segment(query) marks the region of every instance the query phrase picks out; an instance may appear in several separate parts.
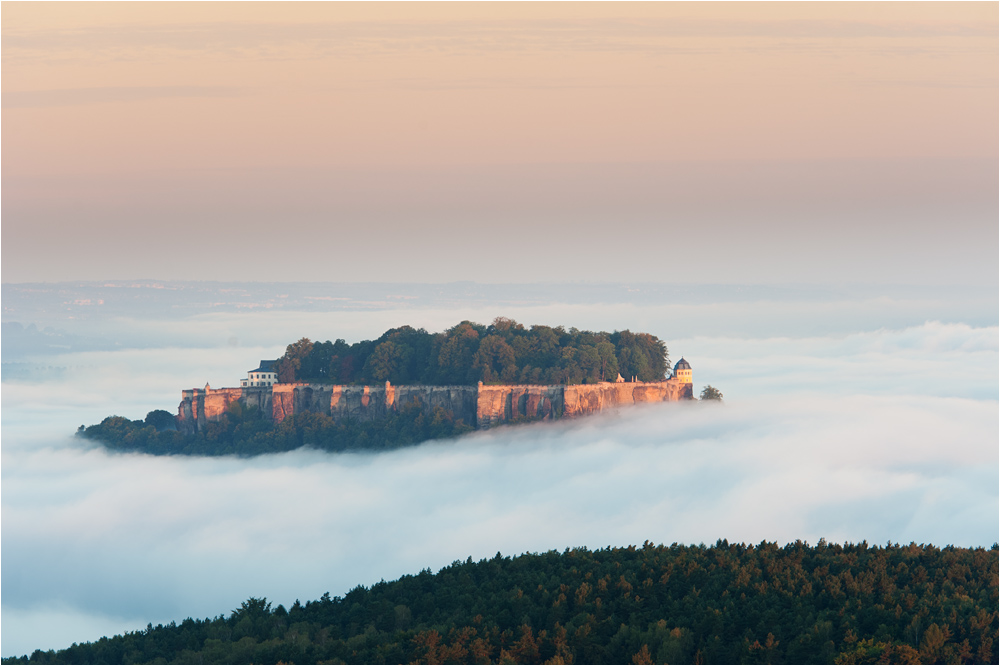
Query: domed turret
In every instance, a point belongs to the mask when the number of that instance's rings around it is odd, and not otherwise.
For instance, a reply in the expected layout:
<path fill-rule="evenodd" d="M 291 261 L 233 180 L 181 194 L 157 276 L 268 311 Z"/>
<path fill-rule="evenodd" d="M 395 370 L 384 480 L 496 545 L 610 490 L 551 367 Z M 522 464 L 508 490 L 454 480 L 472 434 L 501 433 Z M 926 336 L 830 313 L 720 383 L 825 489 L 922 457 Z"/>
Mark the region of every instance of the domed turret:
<path fill-rule="evenodd" d="M 674 377 L 681 382 L 689 384 L 693 383 L 692 376 L 692 372 L 690 364 L 682 357 L 674 366 Z"/>

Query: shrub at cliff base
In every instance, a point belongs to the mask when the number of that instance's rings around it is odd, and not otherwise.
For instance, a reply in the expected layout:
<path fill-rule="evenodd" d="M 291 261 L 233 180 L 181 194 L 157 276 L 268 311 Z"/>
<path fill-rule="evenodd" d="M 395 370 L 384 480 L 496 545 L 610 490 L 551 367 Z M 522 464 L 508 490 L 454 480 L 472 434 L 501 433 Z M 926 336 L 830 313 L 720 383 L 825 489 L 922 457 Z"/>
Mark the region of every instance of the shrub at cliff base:
<path fill-rule="evenodd" d="M 158 626 L 57 651 L 41 652 L 3 663 L 427 663 L 618 663 L 998 663 L 998 549 L 910 546 L 830 545 L 821 540 L 815 547 L 799 542 L 782 547 L 764 541 L 755 547 L 719 541 L 713 546 L 652 546 L 555 552 L 454 563 L 434 575 L 428 570 L 393 581 L 353 589 L 342 598 L 324 594 L 318 601 L 273 607 L 266 599 L 250 598 L 229 615 Z"/>
<path fill-rule="evenodd" d="M 307 446 L 333 452 L 353 450 L 388 450 L 429 440 L 456 437 L 474 429 L 439 406 L 427 414 L 419 402 L 413 401 L 378 421 L 336 420 L 328 415 L 306 412 L 290 416 L 279 423 L 274 423 L 254 409 L 244 409 L 240 403 L 234 402 L 218 422 L 208 422 L 198 433 L 188 434 L 173 430 L 160 430 L 144 421 L 132 420 L 119 416 L 106 417 L 100 424 L 79 428 L 78 435 L 96 441 L 115 451 L 148 453 L 156 455 L 236 455 L 247 456 L 288 451 Z"/>

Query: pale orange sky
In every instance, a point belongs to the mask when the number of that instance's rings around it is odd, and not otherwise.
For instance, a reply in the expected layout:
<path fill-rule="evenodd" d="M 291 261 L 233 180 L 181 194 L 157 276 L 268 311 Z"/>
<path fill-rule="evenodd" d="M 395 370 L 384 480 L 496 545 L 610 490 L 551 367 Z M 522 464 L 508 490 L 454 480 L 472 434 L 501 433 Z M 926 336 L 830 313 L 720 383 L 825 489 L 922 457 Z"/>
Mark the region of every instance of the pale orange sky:
<path fill-rule="evenodd" d="M 248 229 L 256 240 L 276 224 L 296 224 L 328 242 L 358 240 L 357 226 L 376 225 L 388 235 L 387 257 L 411 274 L 421 264 L 410 260 L 419 225 L 430 249 L 447 240 L 456 254 L 467 255 L 482 243 L 454 241 L 461 225 L 504 224 L 516 229 L 578 223 L 592 231 L 610 223 L 636 234 L 653 233 L 664 246 L 681 239 L 704 245 L 690 230 L 698 200 L 664 212 L 663 186 L 610 194 L 601 217 L 580 206 L 597 184 L 629 179 L 613 165 L 680 164 L 837 163 L 848 180 L 860 167 L 889 180 L 874 191 L 896 192 L 894 201 L 872 204 L 865 229 L 909 190 L 926 197 L 928 184 L 885 175 L 910 160 L 923 160 L 926 180 L 958 170 L 970 176 L 944 188 L 940 201 L 994 201 L 998 135 L 998 3 L 481 3 L 2 3 L 4 281 L 118 276 L 180 277 L 193 269 L 176 238 L 164 247 L 186 259 L 132 262 L 122 259 L 148 235 L 226 237 L 219 229 Z M 788 234 L 791 214 L 779 203 L 748 211 L 756 237 L 789 244 L 788 253 L 768 258 L 774 270 L 749 277 L 759 280 L 795 279 L 809 242 Z M 726 202 L 717 222 L 740 229 L 739 170 L 720 166 L 729 176 L 708 171 L 694 188 Z M 261 279 L 348 279 L 365 265 L 356 259 L 319 275 L 298 266 L 281 267 Z M 946 215 L 959 234 L 948 242 L 980 247 L 997 235 L 957 210 Z M 899 259 L 903 265 L 925 260 L 943 240 L 931 233 L 944 222 L 924 219 L 914 240 L 918 254 Z M 521 167 L 551 174 L 563 184 L 540 194 L 510 173 Z M 201 247 L 197 263 L 217 277 L 232 273 L 236 264 Z M 426 280 L 461 279 L 482 260 L 429 272 Z M 577 250 L 591 264 L 606 252 L 606 243 L 582 244 Z M 83 247 L 101 257 L 101 269 L 71 258 Z M 869 198 L 864 178 L 848 188 L 847 199 Z M 986 191 L 956 192 L 970 180 L 990 184 Z M 360 179 L 344 196 L 329 194 L 348 178 Z M 713 248 L 731 264 L 742 248 Z M 524 202 L 504 218 L 496 203 Z M 583 167 L 598 169 L 588 178 L 566 174 Z M 273 185 L 265 206 L 254 199 Z M 768 187 L 781 199 L 780 177 Z M 421 180 L 437 173 L 438 186 Z"/>

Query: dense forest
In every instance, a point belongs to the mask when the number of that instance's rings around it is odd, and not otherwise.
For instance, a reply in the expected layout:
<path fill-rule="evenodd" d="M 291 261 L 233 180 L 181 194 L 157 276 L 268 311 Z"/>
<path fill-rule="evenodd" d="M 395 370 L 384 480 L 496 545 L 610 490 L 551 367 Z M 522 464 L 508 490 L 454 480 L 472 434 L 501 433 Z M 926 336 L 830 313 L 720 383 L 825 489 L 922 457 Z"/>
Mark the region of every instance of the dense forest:
<path fill-rule="evenodd" d="M 100 442 L 109 449 L 122 452 L 139 452 L 157 455 L 197 455 L 214 456 L 231 455 L 248 456 L 289 451 L 305 446 L 333 452 L 354 451 L 384 451 L 433 439 L 451 438 L 472 431 L 473 427 L 454 417 L 452 412 L 437 408 L 426 414 L 422 405 L 412 402 L 389 414 L 383 419 L 368 421 L 345 419 L 336 420 L 329 415 L 307 412 L 292 415 L 277 423 L 254 409 L 245 409 L 240 402 L 233 402 L 219 421 L 206 423 L 197 433 L 182 433 L 173 428 L 174 416 L 162 410 L 151 411 L 144 420 L 132 420 L 119 416 L 106 417 L 100 424 L 79 428 L 78 436 Z"/>
<path fill-rule="evenodd" d="M 998 549 L 887 545 L 829 544 L 821 540 L 815 547 L 799 542 L 781 547 L 767 541 L 755 546 L 718 541 L 714 546 L 652 546 L 591 550 L 585 548 L 454 563 L 434 575 L 428 570 L 393 581 L 353 589 L 341 598 L 325 594 L 318 601 L 273 607 L 266 599 L 250 598 L 227 616 L 174 622 L 59 650 L 3 660 L 3 664 L 228 663 L 524 663 L 528 664 L 597 663 L 902 663 L 998 663 Z"/>
<path fill-rule="evenodd" d="M 279 382 L 309 381 L 339 384 L 381 384 L 388 380 L 393 384 L 461 385 L 478 383 L 575 384 L 615 381 L 619 373 L 626 378 L 636 377 L 641 381 L 661 381 L 667 376 L 669 359 L 665 343 L 653 335 L 625 330 L 611 333 L 535 325 L 528 328 L 508 318 L 498 317 L 488 326 L 465 321 L 441 333 L 434 334 L 407 326 L 391 329 L 376 340 L 366 340 L 349 345 L 343 340 L 316 342 L 303 338 L 288 346 L 278 365 Z"/>

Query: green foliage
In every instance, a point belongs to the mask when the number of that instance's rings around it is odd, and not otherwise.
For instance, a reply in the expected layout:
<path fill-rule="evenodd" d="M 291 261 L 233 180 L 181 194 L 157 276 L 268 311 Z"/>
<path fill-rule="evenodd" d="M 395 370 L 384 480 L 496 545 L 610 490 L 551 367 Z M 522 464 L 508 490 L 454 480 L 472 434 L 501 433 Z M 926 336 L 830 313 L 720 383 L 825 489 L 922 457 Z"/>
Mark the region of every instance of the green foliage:
<path fill-rule="evenodd" d="M 437 364 L 429 363 L 426 372 L 429 383 L 448 385 L 475 384 L 478 380 L 473 367 L 473 359 L 478 350 L 485 327 L 468 321 L 464 321 L 435 338 L 432 349 L 437 350 Z M 431 358 L 435 358 L 432 352 Z"/>
<path fill-rule="evenodd" d="M 584 548 L 453 563 L 434 575 L 429 571 L 354 589 L 341 598 L 324 594 L 319 600 L 274 608 L 266 599 L 250 598 L 227 617 L 172 623 L 54 651 L 7 659 L 3 663 L 647 663 L 998 663 L 998 547 L 970 549 L 921 545 L 816 544 L 731 544 L 721 539 L 713 546 L 644 546 L 591 551 Z"/>
<path fill-rule="evenodd" d="M 405 383 L 409 380 L 408 366 L 413 353 L 413 349 L 404 344 L 397 344 L 390 339 L 377 345 L 367 360 L 363 369 L 363 374 L 374 382 L 379 383 L 388 380 L 395 384 Z"/>
<path fill-rule="evenodd" d="M 453 438 L 472 431 L 472 427 L 439 406 L 429 412 L 420 402 L 414 401 L 404 405 L 383 419 L 373 421 L 337 420 L 330 416 L 308 412 L 293 415 L 276 424 L 264 417 L 254 408 L 245 408 L 240 402 L 232 402 L 218 422 L 208 422 L 202 430 L 194 434 L 182 433 L 175 430 L 161 431 L 141 421 L 133 421 L 117 416 L 106 417 L 100 424 L 87 427 L 77 433 L 82 437 L 100 442 L 112 450 L 124 452 L 142 452 L 157 455 L 232 455 L 249 456 L 293 450 L 305 446 L 334 452 L 356 450 L 388 450 L 433 439 Z"/>
<path fill-rule="evenodd" d="M 515 363 L 515 353 L 513 349 L 501 336 L 494 334 L 483 338 L 473 359 L 473 369 L 484 383 L 512 382 L 516 380 L 519 371 Z"/>
<path fill-rule="evenodd" d="M 407 326 L 388 330 L 377 340 L 368 340 L 349 345 L 344 340 L 317 342 L 304 338 L 290 345 L 278 365 L 279 382 L 309 381 L 345 384 L 380 384 L 387 380 L 395 384 L 475 385 L 479 380 L 488 383 L 573 384 L 615 380 L 619 372 L 628 377 L 636 376 L 642 381 L 661 381 L 667 376 L 669 361 L 665 343 L 650 334 L 625 331 L 610 333 L 536 325 L 528 329 L 510 318 L 498 317 L 489 327 L 466 320 L 438 335 Z"/>
<path fill-rule="evenodd" d="M 153 410 L 148 413 L 144 421 L 146 425 L 154 427 L 157 431 L 172 430 L 176 430 L 176 420 L 174 415 L 164 410 Z"/>
<path fill-rule="evenodd" d="M 711 400 L 718 401 L 722 401 L 723 397 L 723 393 L 711 385 L 706 385 L 701 392 L 700 399 L 704 401 Z"/>
<path fill-rule="evenodd" d="M 615 346 L 621 374 L 628 378 L 635 376 L 641 381 L 656 381 L 665 376 L 669 361 L 666 347 L 664 343 L 656 337 L 646 333 L 635 333 L 625 330 L 611 335 L 610 340 Z"/>

